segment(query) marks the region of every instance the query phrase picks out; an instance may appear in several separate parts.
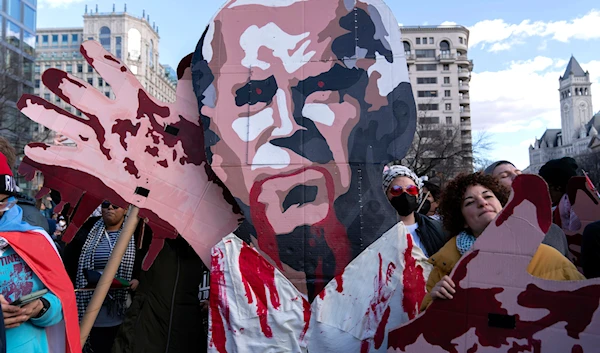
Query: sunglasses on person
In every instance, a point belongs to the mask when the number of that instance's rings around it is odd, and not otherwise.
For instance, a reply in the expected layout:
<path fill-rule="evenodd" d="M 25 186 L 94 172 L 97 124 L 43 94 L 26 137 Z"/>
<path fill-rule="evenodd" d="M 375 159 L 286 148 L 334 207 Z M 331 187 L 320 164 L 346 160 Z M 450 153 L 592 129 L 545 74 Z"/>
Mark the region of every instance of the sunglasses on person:
<path fill-rule="evenodd" d="M 15 199 L 11 200 L 9 199 L 13 196 L 8 196 L 1 200 L 0 201 L 0 212 L 4 212 L 9 210 L 15 206 L 17 202 Z"/>
<path fill-rule="evenodd" d="M 410 185 L 406 187 L 404 187 L 397 185 L 395 185 L 390 188 L 390 194 L 395 197 L 395 196 L 399 196 L 403 193 L 405 192 L 409 195 L 416 196 L 420 193 L 416 185 Z"/>
<path fill-rule="evenodd" d="M 104 209 L 109 209 L 111 207 L 116 210 L 117 209 L 121 208 L 120 207 L 116 205 L 111 203 L 108 201 L 104 201 L 101 206 L 103 210 Z"/>

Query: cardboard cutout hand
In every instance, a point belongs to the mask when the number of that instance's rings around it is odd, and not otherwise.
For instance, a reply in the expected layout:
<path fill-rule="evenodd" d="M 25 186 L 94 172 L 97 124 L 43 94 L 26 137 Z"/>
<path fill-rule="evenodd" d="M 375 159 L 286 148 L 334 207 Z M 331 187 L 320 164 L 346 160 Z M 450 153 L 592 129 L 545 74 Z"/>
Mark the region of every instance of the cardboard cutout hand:
<path fill-rule="evenodd" d="M 148 94 L 130 70 L 94 41 L 87 41 L 81 45 L 81 52 L 88 62 L 113 89 L 116 99 L 110 99 L 87 83 L 60 70 L 52 69 L 45 71 L 42 78 L 44 85 L 62 99 L 82 112 L 84 116 L 76 116 L 36 96 L 24 95 L 19 102 L 20 110 L 33 120 L 69 138 L 76 143 L 77 147 L 30 144 L 25 151 L 27 156 L 39 165 L 59 167 L 83 173 L 101 181 L 101 190 L 88 190 L 86 178 L 75 178 L 78 187 L 86 192 L 90 191 L 106 198 L 115 193 L 120 199 L 110 201 L 130 203 L 142 209 L 141 214 L 158 223 L 162 220 L 170 226 L 185 238 L 207 264 L 210 257 L 210 248 L 237 226 L 237 216 L 225 198 L 226 192 L 207 165 L 204 152 L 203 135 L 196 99 L 193 92 L 190 67 L 191 55 L 183 60 L 178 71 L 177 101 L 173 103 L 160 102 Z"/>

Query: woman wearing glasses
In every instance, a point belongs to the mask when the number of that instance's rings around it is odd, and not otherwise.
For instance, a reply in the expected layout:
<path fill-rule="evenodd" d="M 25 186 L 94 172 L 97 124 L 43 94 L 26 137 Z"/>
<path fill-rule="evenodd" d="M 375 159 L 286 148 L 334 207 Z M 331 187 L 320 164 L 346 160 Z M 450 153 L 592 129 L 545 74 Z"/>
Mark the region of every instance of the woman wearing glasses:
<path fill-rule="evenodd" d="M 101 273 L 105 268 L 125 222 L 127 210 L 104 200 L 101 206 L 101 217 L 91 217 L 79 231 L 74 240 L 65 248 L 65 264 L 76 289 L 89 288 L 88 279 L 85 274 L 90 271 Z M 132 287 L 125 289 L 111 289 L 107 296 L 90 333 L 89 340 L 86 348 L 91 348 L 94 353 L 109 353 L 119 328 L 124 319 L 130 297 L 130 290 L 135 291 L 139 283 L 137 279 L 141 270 L 141 264 L 144 256 L 137 251 L 136 241 L 137 237 L 133 236 L 128 246 L 116 276 L 121 279 L 128 280 Z M 77 301 L 79 318 L 82 318 L 94 292 L 92 291 L 85 290 L 77 292 Z"/>
<path fill-rule="evenodd" d="M 422 182 L 413 171 L 403 166 L 398 165 L 394 165 L 384 170 L 383 179 L 383 188 L 390 202 L 398 213 L 399 217 L 411 234 L 415 244 L 420 247 L 424 254 L 428 257 L 439 251 L 444 245 L 447 237 L 444 233 L 440 222 L 417 212 L 423 197 L 422 190 Z"/>

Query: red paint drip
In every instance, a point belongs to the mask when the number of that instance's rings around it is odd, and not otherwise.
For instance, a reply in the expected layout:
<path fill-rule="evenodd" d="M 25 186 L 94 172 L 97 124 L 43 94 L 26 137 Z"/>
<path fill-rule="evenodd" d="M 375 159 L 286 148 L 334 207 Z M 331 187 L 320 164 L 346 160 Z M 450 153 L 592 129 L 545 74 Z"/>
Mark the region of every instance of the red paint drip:
<path fill-rule="evenodd" d="M 168 163 L 166 159 L 164 160 L 160 160 L 162 161 L 157 162 L 157 164 L 165 168 L 168 168 Z"/>
<path fill-rule="evenodd" d="M 476 353 L 478 349 L 478 345 L 475 343 L 472 347 L 467 350 L 467 353 Z"/>
<path fill-rule="evenodd" d="M 269 302 L 266 295 L 266 289 L 268 289 L 270 297 L 270 306 L 276 310 L 280 308 L 280 301 L 275 282 L 275 268 L 269 263 L 256 251 L 248 246 L 244 243 L 239 258 L 239 265 L 244 287 L 247 292 L 245 297 L 249 298 L 253 295 L 249 290 L 253 292 L 256 297 L 257 313 L 262 332 L 268 339 L 273 337 L 271 328 L 268 324 L 268 314 Z"/>
<path fill-rule="evenodd" d="M 31 148 L 43 148 L 41 149 L 46 150 L 51 146 L 49 145 L 44 143 L 34 142 L 27 145 Z"/>
<path fill-rule="evenodd" d="M 530 201 L 536 208 L 538 223 L 542 232 L 547 233 L 552 222 L 549 211 L 551 210 L 551 202 L 548 190 L 547 185 L 540 180 L 538 176 L 534 175 L 528 175 L 524 174 L 517 177 L 513 182 L 512 187 L 514 191 L 513 198 L 506 206 L 496 220 L 496 226 L 502 225 L 514 212 L 515 207 L 519 205 L 526 200 Z"/>
<path fill-rule="evenodd" d="M 317 85 L 318 85 L 319 88 L 323 88 L 325 85 L 326 84 L 322 81 L 318 81 Z"/>
<path fill-rule="evenodd" d="M 335 277 L 335 278 L 337 286 L 337 292 L 342 293 L 343 291 L 343 280 L 342 275 L 344 274 L 341 274 Z"/>
<path fill-rule="evenodd" d="M 363 340 L 361 344 L 361 353 L 368 353 L 370 349 L 370 345 L 368 341 L 367 340 Z"/>
<path fill-rule="evenodd" d="M 388 306 L 384 313 L 384 314 L 380 323 L 379 324 L 375 334 L 374 339 L 375 349 L 379 349 L 381 346 L 383 342 L 385 336 L 387 323 L 390 315 L 390 311 L 391 311 L 390 307 Z"/>
<path fill-rule="evenodd" d="M 158 153 L 159 151 L 158 147 L 154 147 L 146 146 L 145 151 L 145 153 L 147 153 L 154 157 L 158 157 Z"/>
<path fill-rule="evenodd" d="M 407 233 L 407 247 L 404 253 L 405 266 L 403 272 L 403 296 L 402 303 L 404 311 L 408 314 L 409 319 L 414 319 L 419 311 L 421 302 L 426 294 L 426 282 L 423 273 L 423 268 L 417 265 L 415 258 L 412 256 L 413 242 L 411 235 Z"/>
<path fill-rule="evenodd" d="M 116 119 L 111 132 L 120 135 L 120 142 L 124 149 L 127 150 L 127 144 L 125 140 L 128 136 L 128 132 L 132 136 L 136 136 L 142 124 L 133 125 L 131 120 Z"/>
<path fill-rule="evenodd" d="M 127 70 L 128 69 L 124 66 L 121 66 L 120 71 L 122 72 L 126 72 Z"/>
<path fill-rule="evenodd" d="M 256 94 L 261 95 L 262 93 L 262 89 L 260 88 L 256 88 L 255 90 Z"/>
<path fill-rule="evenodd" d="M 311 316 L 311 306 L 309 302 L 306 299 L 302 298 L 303 306 L 304 324 L 305 322 L 304 328 L 300 336 L 300 337 L 301 342 L 304 338 L 308 330 L 310 322 Z"/>
<path fill-rule="evenodd" d="M 227 328 L 231 331 L 229 308 L 227 298 L 225 277 L 221 262 L 224 256 L 221 249 L 216 248 L 213 252 L 211 259 L 210 292 L 210 296 L 209 301 L 211 309 L 211 326 L 212 338 L 210 344 L 214 346 L 219 353 L 226 353 L 226 330 L 223 321 L 223 315 L 227 321 Z"/>
<path fill-rule="evenodd" d="M 332 176 L 325 168 L 319 167 L 304 168 L 288 174 L 276 175 L 257 182 L 253 185 L 250 194 L 250 207 L 252 222 L 258 234 L 258 242 L 261 250 L 265 252 L 273 261 L 277 267 L 282 268 L 282 266 L 275 232 L 266 215 L 266 205 L 258 201 L 264 183 L 272 179 L 290 177 L 300 174 L 310 169 L 318 171 L 325 176 L 326 187 L 328 192 L 328 198 L 330 206 L 326 218 L 311 227 L 311 234 L 318 236 L 324 236 L 327 244 L 333 253 L 336 262 L 335 271 L 335 275 L 340 275 L 351 260 L 350 245 L 345 228 L 338 219 L 333 208 L 333 203 L 335 195 L 335 187 Z M 320 292 L 316 289 L 315 293 Z"/>

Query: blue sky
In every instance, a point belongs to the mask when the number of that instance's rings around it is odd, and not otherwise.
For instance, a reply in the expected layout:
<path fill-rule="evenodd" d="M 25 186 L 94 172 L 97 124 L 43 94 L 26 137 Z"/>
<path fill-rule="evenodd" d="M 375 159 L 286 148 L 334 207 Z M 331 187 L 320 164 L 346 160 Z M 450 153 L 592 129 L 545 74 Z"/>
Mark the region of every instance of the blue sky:
<path fill-rule="evenodd" d="M 466 26 L 471 30 L 469 57 L 474 60 L 475 68 L 471 84 L 472 116 L 474 130 L 490 132 L 495 146 L 486 153 L 490 159 L 509 159 L 522 168 L 528 166 L 528 146 L 548 128 L 560 128 L 560 112 L 558 94 L 558 78 L 564 71 L 568 59 L 573 54 L 585 70 L 589 70 L 593 80 L 594 110 L 600 110 L 600 5 L 597 0 L 517 0 L 467 0 L 451 3 L 447 1 L 433 0 L 423 3 L 387 0 L 400 24 L 409 25 L 434 25 L 451 22 Z M 180 58 L 193 51 L 199 38 L 207 23 L 222 4 L 222 0 L 118 1 L 87 2 L 76 0 L 38 0 L 38 27 L 82 27 L 85 4 L 92 11 L 98 3 L 99 12 L 110 12 L 115 2 L 117 11 L 122 11 L 126 1 L 129 14 L 141 16 L 143 9 L 159 27 L 161 36 L 160 47 L 161 62 L 176 67 Z"/>

